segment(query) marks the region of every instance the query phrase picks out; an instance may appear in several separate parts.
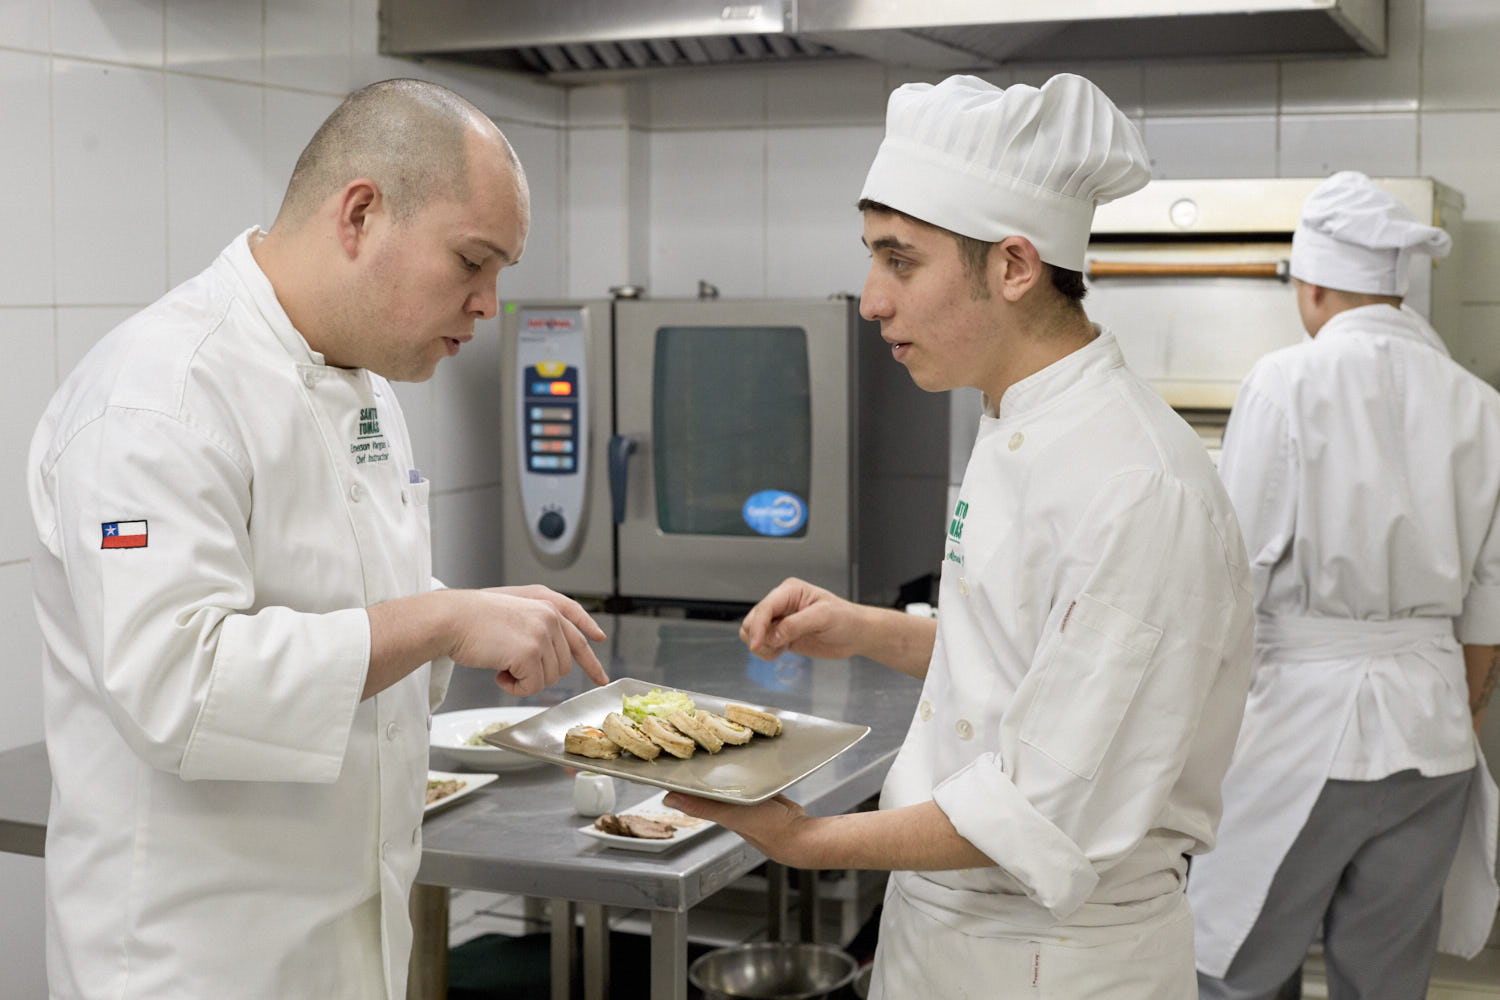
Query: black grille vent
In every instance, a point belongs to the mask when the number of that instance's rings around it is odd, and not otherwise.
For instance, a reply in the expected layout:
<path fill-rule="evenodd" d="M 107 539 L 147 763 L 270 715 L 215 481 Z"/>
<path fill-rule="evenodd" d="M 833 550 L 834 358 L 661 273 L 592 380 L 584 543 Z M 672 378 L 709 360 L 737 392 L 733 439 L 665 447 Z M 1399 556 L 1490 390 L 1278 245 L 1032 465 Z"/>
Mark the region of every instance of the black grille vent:
<path fill-rule="evenodd" d="M 511 50 L 525 68 L 548 75 L 672 68 L 677 67 L 798 61 L 842 56 L 840 52 L 828 46 L 785 35 L 751 35 L 670 38 L 601 43 L 586 43 L 524 47 Z"/>

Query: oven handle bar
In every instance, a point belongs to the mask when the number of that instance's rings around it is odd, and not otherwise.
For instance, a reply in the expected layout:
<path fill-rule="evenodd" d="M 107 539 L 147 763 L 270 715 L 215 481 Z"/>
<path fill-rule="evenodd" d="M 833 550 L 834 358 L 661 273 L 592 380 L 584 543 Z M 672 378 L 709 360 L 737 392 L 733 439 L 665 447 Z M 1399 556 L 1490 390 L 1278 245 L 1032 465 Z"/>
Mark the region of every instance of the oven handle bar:
<path fill-rule="evenodd" d="M 613 520 L 616 525 L 623 524 L 625 518 L 626 494 L 628 479 L 628 463 L 631 455 L 637 448 L 637 442 L 634 438 L 624 435 L 613 435 L 608 444 L 608 474 Z"/>
<path fill-rule="evenodd" d="M 1108 277 L 1241 277 L 1274 278 L 1286 283 L 1290 277 L 1288 260 L 1241 262 L 1213 262 L 1191 263 L 1091 260 L 1087 261 L 1087 276 L 1091 278 Z"/>

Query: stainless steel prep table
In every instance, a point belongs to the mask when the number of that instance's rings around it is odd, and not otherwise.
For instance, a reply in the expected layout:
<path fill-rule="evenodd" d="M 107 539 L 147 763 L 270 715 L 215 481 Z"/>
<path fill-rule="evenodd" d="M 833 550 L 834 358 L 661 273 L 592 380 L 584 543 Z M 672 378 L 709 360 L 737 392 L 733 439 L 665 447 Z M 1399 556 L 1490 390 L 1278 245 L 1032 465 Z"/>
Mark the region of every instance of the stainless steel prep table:
<path fill-rule="evenodd" d="M 501 773 L 499 779 L 423 822 L 424 851 L 412 905 L 418 938 L 414 949 L 413 996 L 444 978 L 432 968 L 445 960 L 448 888 L 463 888 L 553 899 L 553 997 L 569 997 L 574 970 L 572 948 L 575 905 L 581 904 L 585 918 L 584 969 L 586 992 L 607 994 L 607 936 L 604 907 L 643 909 L 652 913 L 651 994 L 654 1000 L 686 1000 L 687 910 L 763 862 L 763 856 L 730 832 L 719 830 L 661 855 L 610 849 L 575 832 L 586 820 L 573 812 L 570 777 L 561 767 L 546 765 Z M 770 663 L 752 657 L 738 639 L 738 623 L 603 614 L 597 618 L 609 637 L 595 648 L 611 677 L 627 677 L 870 725 L 871 733 L 845 754 L 787 791 L 812 813 L 826 815 L 849 810 L 877 792 L 905 734 L 920 691 L 919 681 L 862 659 L 814 661 L 790 654 Z M 43 748 L 40 744 L 0 753 L 0 850 L 41 854 L 49 785 Z M 502 704 L 552 704 L 578 693 L 590 681 L 577 669 L 559 685 L 530 699 L 512 699 L 500 692 L 488 673 L 458 668 L 443 711 Z M 617 782 L 620 809 L 652 795 L 654 788 Z M 441 770 L 463 770 L 438 752 L 431 763 Z"/>
<path fill-rule="evenodd" d="M 544 897 L 584 904 L 586 992 L 604 994 L 602 949 L 608 946 L 602 907 L 642 909 L 652 912 L 652 997 L 664 1000 L 686 1000 L 687 910 L 763 862 L 764 857 L 734 834 L 720 830 L 660 855 L 609 849 L 575 832 L 586 820 L 573 812 L 570 777 L 560 767 L 508 772 L 464 802 L 426 820 L 419 883 Z M 840 757 L 787 791 L 812 813 L 827 815 L 849 810 L 877 792 L 908 727 L 921 684 L 904 674 L 860 659 L 815 661 L 792 654 L 770 663 L 752 657 L 738 638 L 738 623 L 606 615 L 598 617 L 609 638 L 596 649 L 611 678 L 629 676 L 663 686 L 695 690 L 872 726 L 870 734 Z M 443 710 L 513 702 L 496 692 L 489 674 L 458 670 Z M 553 997 L 568 996 L 559 986 L 569 977 L 572 907 L 554 907 Z M 553 704 L 572 696 L 590 683 L 577 669 L 561 684 L 519 704 Z M 617 782 L 618 808 L 626 808 L 656 792 L 654 788 Z M 436 753 L 433 764 L 447 766 Z"/>

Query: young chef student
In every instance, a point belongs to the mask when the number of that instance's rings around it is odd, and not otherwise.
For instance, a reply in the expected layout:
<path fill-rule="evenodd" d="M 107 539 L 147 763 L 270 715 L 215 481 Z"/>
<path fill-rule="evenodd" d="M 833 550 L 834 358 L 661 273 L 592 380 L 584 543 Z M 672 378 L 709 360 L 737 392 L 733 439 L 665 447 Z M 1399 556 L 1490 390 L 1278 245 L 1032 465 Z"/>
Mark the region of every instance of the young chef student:
<path fill-rule="evenodd" d="M 1449 359 L 1428 322 L 1402 303 L 1412 256 L 1446 256 L 1452 242 L 1446 232 L 1421 222 L 1361 173 L 1341 171 L 1320 184 L 1305 201 L 1294 237 L 1290 268 L 1302 321 L 1311 339 L 1263 357 L 1243 382 L 1227 428 L 1220 469 L 1245 531 L 1258 610 L 1254 680 L 1233 763 L 1224 783 L 1225 814 L 1216 851 L 1194 863 L 1188 886 L 1197 924 L 1200 985 L 1204 998 L 1244 998 L 1300 994 L 1300 966 L 1321 922 L 1330 996 L 1417 997 L 1426 993 L 1435 947 L 1471 956 L 1484 945 L 1495 910 L 1496 792 L 1478 747 L 1476 731 L 1500 665 L 1500 393 Z"/>
<path fill-rule="evenodd" d="M 427 481 L 418 474 L 401 409 L 387 379 L 424 381 L 496 311 L 497 273 L 520 257 L 529 227 L 528 186 L 507 140 L 476 108 L 449 90 L 416 81 L 386 81 L 354 93 L 326 120 L 301 156 L 272 229 L 243 232 L 201 273 L 107 334 L 58 389 L 33 439 L 28 485 L 40 546 L 34 562 L 36 604 L 44 639 L 46 738 L 54 782 L 45 850 L 49 987 L 52 998 L 404 998 L 411 936 L 406 900 L 419 862 L 430 714 L 457 662 L 496 672 L 499 686 L 518 695 L 538 691 L 578 664 L 600 684 L 607 680 L 587 641 L 604 635 L 576 603 L 544 589 L 445 590 L 431 578 Z"/>
<path fill-rule="evenodd" d="M 862 190 L 863 240 L 874 258 L 860 305 L 918 385 L 933 392 L 968 385 L 984 391 L 984 415 L 946 538 L 937 622 L 844 601 L 794 578 L 773 589 L 745 618 L 741 634 L 753 652 L 769 659 L 788 649 L 816 656 L 864 655 L 925 680 L 921 698 L 875 812 L 812 819 L 785 797 L 747 808 L 669 795 L 668 802 L 732 828 L 773 859 L 795 867 L 893 869 L 880 928 L 872 997 L 1041 995 L 1182 1000 L 1195 997 L 1191 919 L 1183 888 L 1188 856 L 1211 846 L 1220 808 L 1219 786 L 1240 720 L 1247 685 L 1252 623 L 1246 559 L 1233 511 L 1200 440 L 1147 385 L 1126 368 L 1114 336 L 1090 322 L 1080 303 L 1084 255 L 1095 205 L 1141 188 L 1148 178 L 1147 154 L 1134 127 L 1089 80 L 1060 74 L 1041 86 L 1000 89 L 971 76 L 899 87 L 890 98 L 886 133 Z"/>

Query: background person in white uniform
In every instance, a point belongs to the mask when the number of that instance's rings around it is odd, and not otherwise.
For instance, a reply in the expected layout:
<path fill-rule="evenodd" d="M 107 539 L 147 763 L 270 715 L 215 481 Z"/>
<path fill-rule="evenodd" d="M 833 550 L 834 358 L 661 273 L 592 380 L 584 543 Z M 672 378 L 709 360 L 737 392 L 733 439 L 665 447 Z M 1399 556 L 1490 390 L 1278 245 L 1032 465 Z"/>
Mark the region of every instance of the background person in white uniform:
<path fill-rule="evenodd" d="M 985 412 L 946 540 L 937 621 L 853 604 L 796 579 L 782 583 L 748 613 L 740 634 L 757 655 L 866 656 L 925 680 L 920 703 L 875 812 L 812 819 L 787 798 L 744 808 L 669 795 L 668 802 L 734 829 L 772 858 L 794 867 L 891 869 L 871 986 L 873 997 L 1095 997 L 1184 1000 L 1195 995 L 1190 916 L 1182 890 L 1187 855 L 1210 847 L 1219 811 L 1219 786 L 1239 724 L 1249 672 L 1251 610 L 1246 561 L 1230 504 L 1196 435 L 1124 362 L 1113 335 L 1091 324 L 1081 305 L 1084 254 L 1095 204 L 1134 191 L 1148 180 L 1147 156 L 1134 127 L 1091 82 L 1064 74 L 1036 87 L 998 88 L 970 76 L 900 87 L 890 99 L 886 136 L 862 190 L 863 238 L 874 259 L 860 305 L 917 384 L 932 392 L 971 385 L 985 392 Z"/>
<path fill-rule="evenodd" d="M 498 272 L 521 256 L 530 219 L 525 175 L 503 135 L 476 108 L 448 90 L 416 81 L 385 81 L 351 95 L 320 128 L 301 156 L 272 230 L 239 235 L 209 268 L 106 335 L 57 391 L 33 439 L 28 486 L 38 535 L 34 594 L 45 643 L 46 742 L 54 780 L 46 852 L 49 993 L 56 998 L 404 998 L 411 936 L 406 899 L 419 862 L 430 714 L 457 662 L 495 672 L 501 688 L 524 696 L 554 682 L 576 663 L 601 684 L 606 678 L 587 641 L 604 635 L 575 603 L 546 589 L 444 590 L 431 576 L 427 481 L 418 472 L 400 407 L 386 379 L 421 381 L 472 337 L 475 319 L 495 315 Z"/>
<path fill-rule="evenodd" d="M 1446 256 L 1452 241 L 1441 229 L 1422 223 L 1362 174 L 1342 171 L 1323 182 L 1306 201 L 1294 236 L 1291 268 L 1300 315 L 1311 339 L 1264 357 L 1244 380 L 1227 429 L 1220 469 L 1245 531 L 1257 602 L 1256 669 L 1239 744 L 1224 786 L 1225 812 L 1218 849 L 1194 864 L 1188 886 L 1197 922 L 1201 994 L 1207 998 L 1297 996 L 1301 965 L 1321 921 L 1330 997 L 1419 997 L 1425 994 L 1442 921 L 1442 948 L 1471 956 L 1483 945 L 1496 909 L 1494 785 L 1484 767 L 1475 734 L 1500 666 L 1500 393 L 1449 359 L 1427 321 L 1402 304 L 1411 254 Z"/>

